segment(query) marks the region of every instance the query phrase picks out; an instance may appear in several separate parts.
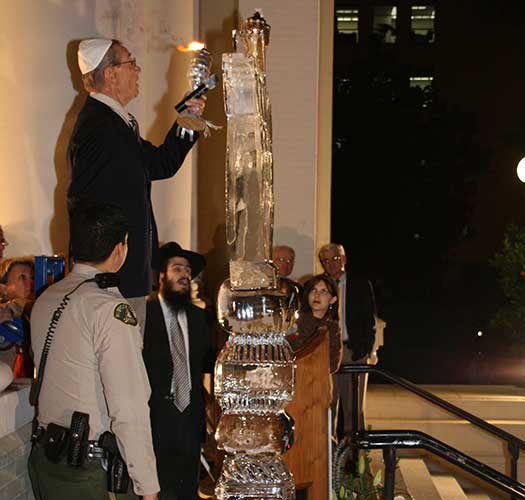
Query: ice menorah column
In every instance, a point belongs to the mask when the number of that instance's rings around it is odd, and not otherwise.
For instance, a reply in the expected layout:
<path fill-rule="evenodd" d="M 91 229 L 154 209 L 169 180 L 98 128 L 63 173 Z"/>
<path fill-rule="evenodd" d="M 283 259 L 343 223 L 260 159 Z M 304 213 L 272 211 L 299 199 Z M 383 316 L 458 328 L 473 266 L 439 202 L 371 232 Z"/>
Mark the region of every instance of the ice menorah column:
<path fill-rule="evenodd" d="M 295 289 L 280 285 L 271 258 L 273 231 L 273 169 L 271 131 L 271 110 L 266 88 L 265 63 L 265 48 L 268 43 L 270 27 L 258 13 L 245 21 L 236 35 L 243 51 L 223 55 L 223 78 L 226 112 L 228 121 L 226 179 L 226 232 L 230 255 L 230 278 L 221 285 L 218 298 L 218 318 L 230 335 L 218 357 L 215 369 L 215 395 L 222 410 L 216 436 L 219 447 L 227 453 L 215 492 L 217 500 L 270 499 L 291 500 L 295 498 L 295 489 L 292 477 L 281 456 L 291 445 L 294 425 L 283 410 L 294 394 L 294 357 L 285 336 L 297 308 Z"/>

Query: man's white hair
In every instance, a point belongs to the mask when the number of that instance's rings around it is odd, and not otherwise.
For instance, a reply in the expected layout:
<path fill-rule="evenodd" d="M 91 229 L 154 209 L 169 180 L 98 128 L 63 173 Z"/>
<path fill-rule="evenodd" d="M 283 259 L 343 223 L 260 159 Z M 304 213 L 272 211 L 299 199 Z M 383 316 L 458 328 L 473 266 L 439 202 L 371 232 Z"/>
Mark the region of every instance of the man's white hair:
<path fill-rule="evenodd" d="M 320 248 L 318 256 L 321 261 L 321 254 L 326 252 L 329 251 L 334 250 L 340 255 L 345 255 L 345 250 L 343 246 L 343 245 L 335 243 L 330 243 L 325 245 Z"/>

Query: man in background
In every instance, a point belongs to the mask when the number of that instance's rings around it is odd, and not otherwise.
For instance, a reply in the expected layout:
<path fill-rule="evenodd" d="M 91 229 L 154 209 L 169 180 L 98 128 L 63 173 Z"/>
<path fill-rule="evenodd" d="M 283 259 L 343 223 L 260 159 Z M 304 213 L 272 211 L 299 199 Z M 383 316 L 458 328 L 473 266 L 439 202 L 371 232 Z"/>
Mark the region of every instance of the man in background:
<path fill-rule="evenodd" d="M 286 282 L 295 289 L 299 302 L 301 301 L 302 289 L 302 285 L 289 277 L 293 271 L 295 260 L 295 252 L 292 247 L 285 245 L 278 245 L 273 248 L 272 259 L 278 271 L 278 275 L 281 280 L 281 287 L 287 288 L 285 281 Z"/>
<path fill-rule="evenodd" d="M 274 264 L 278 267 L 278 273 L 280 277 L 288 277 L 293 271 L 295 260 L 295 252 L 293 248 L 289 246 L 285 245 L 278 245 L 273 248 L 273 252 L 272 256 Z"/>
<path fill-rule="evenodd" d="M 213 369 L 213 355 L 211 345 L 211 336 L 204 311 L 191 303 L 191 281 L 206 267 L 203 255 L 181 248 L 176 242 L 170 242 L 160 248 L 160 270 L 158 295 L 148 302 L 143 354 L 152 390 L 150 402 L 152 431 L 161 491 L 160 500 L 196 500 L 197 494 L 201 447 L 205 436 L 205 406 L 202 373 Z"/>
<path fill-rule="evenodd" d="M 342 365 L 347 364 L 367 364 L 369 357 L 373 351 L 375 338 L 375 320 L 376 310 L 373 289 L 370 281 L 354 272 L 350 273 L 347 268 L 347 260 L 343 245 L 331 243 L 322 247 L 319 252 L 319 259 L 325 271 L 338 285 L 339 303 L 339 318 L 343 343 Z M 363 407 L 367 381 L 367 375 L 360 376 L 359 395 L 360 407 L 356 409 L 352 408 L 351 399 L 351 375 L 335 374 L 334 379 L 334 403 L 339 399 L 337 430 L 341 435 L 341 423 L 345 434 L 352 431 L 352 416 L 354 411 L 358 411 L 358 418 L 360 425 L 364 425 Z M 342 423 L 340 417 L 342 409 L 343 414 Z"/>

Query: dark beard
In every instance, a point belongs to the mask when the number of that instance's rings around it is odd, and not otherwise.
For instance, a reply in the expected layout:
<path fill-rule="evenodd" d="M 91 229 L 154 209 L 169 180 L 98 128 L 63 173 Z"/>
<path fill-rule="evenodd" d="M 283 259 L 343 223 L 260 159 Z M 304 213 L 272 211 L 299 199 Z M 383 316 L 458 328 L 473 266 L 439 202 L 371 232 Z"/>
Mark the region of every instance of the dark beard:
<path fill-rule="evenodd" d="M 169 307 L 174 310 L 177 311 L 181 309 L 186 309 L 191 302 L 191 296 L 190 287 L 185 291 L 176 291 L 170 281 L 169 282 L 165 276 L 161 281 L 161 293 L 162 297 Z"/>

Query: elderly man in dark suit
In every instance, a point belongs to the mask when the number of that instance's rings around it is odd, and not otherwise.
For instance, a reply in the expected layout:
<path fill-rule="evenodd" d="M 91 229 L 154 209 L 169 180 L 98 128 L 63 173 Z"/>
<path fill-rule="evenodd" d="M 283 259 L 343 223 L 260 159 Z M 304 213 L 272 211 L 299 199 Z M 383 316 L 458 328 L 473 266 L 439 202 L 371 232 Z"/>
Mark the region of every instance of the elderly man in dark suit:
<path fill-rule="evenodd" d="M 139 323 L 143 326 L 145 314 L 145 297 L 152 291 L 153 271 L 157 264 L 158 237 L 151 201 L 151 183 L 155 180 L 171 178 L 178 171 L 197 137 L 198 133 L 187 133 L 175 123 L 168 132 L 163 144 L 157 147 L 141 137 L 134 117 L 126 111 L 125 106 L 138 95 L 140 68 L 132 55 L 118 40 L 90 39 L 79 43 L 78 60 L 85 88 L 90 94 L 78 117 L 70 142 L 69 155 L 72 177 L 68 195 L 70 201 L 78 197 L 85 197 L 101 202 L 107 202 L 123 208 L 130 223 L 129 236 L 129 253 L 125 264 L 120 271 L 120 290 L 134 307 Z M 203 113 L 204 99 L 188 100 L 189 110 L 198 115 Z"/>
<path fill-rule="evenodd" d="M 343 245 L 331 243 L 322 247 L 319 252 L 319 259 L 325 271 L 338 285 L 339 305 L 339 318 L 343 342 L 343 351 L 342 364 L 367 364 L 368 359 L 374 348 L 376 307 L 372 285 L 369 280 L 355 272 L 349 273 L 347 269 L 347 260 Z M 336 374 L 334 378 L 334 403 L 339 402 L 338 418 L 343 412 L 343 423 L 339 417 L 336 425 L 340 435 L 342 426 L 344 433 L 352 432 L 352 415 L 354 411 L 358 411 L 358 417 L 361 427 L 365 424 L 363 410 L 367 379 L 367 375 L 362 375 L 360 379 L 359 393 L 360 407 L 356 409 L 351 407 L 351 377 L 347 375 L 340 375 Z"/>
<path fill-rule="evenodd" d="M 205 259 L 200 254 L 183 249 L 177 243 L 171 242 L 160 248 L 160 271 L 158 296 L 148 302 L 143 354 L 152 390 L 150 402 L 152 431 L 161 491 L 160 500 L 196 500 L 197 494 L 200 453 L 205 431 L 204 391 L 202 381 L 202 373 L 211 369 L 213 365 L 211 338 L 204 311 L 193 305 L 190 296 L 190 280 L 204 269 Z"/>

